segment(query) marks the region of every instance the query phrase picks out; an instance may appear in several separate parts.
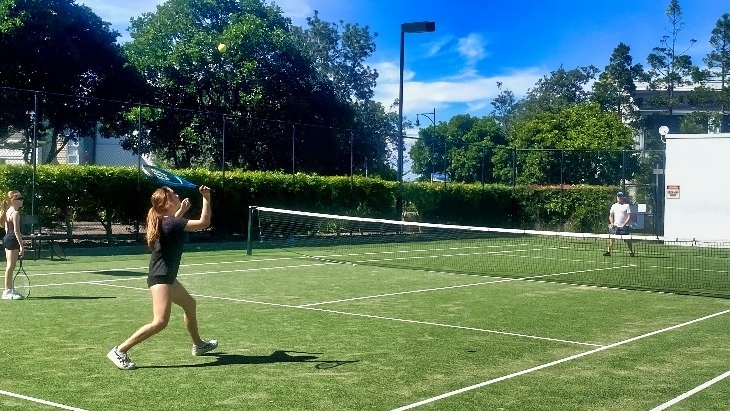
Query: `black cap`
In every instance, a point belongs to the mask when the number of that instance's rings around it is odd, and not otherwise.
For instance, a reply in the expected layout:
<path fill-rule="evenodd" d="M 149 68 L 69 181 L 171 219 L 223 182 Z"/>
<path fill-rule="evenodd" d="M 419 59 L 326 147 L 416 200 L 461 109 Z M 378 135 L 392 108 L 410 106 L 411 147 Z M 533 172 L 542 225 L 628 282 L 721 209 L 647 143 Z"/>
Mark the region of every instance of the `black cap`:
<path fill-rule="evenodd" d="M 616 196 L 619 197 L 623 197 L 625 196 L 623 192 L 621 191 L 620 191 L 616 193 Z"/>

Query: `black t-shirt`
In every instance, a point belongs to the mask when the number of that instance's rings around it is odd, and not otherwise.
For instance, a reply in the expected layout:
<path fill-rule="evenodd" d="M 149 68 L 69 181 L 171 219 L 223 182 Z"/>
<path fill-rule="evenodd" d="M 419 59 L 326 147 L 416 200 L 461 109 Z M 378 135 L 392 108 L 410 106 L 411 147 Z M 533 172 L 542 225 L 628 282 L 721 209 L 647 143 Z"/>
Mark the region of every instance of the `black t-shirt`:
<path fill-rule="evenodd" d="M 154 245 L 150 259 L 149 272 L 149 276 L 169 276 L 173 278 L 177 276 L 181 259 L 183 248 L 185 241 L 185 228 L 189 219 L 174 217 L 163 217 L 161 224 L 160 237 Z"/>

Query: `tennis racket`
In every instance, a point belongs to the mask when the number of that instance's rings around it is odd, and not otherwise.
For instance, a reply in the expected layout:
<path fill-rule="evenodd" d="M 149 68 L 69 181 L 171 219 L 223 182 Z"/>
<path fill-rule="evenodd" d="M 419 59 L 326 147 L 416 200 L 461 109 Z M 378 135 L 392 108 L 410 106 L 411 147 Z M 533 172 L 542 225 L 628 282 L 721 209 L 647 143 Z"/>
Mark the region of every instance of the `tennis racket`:
<path fill-rule="evenodd" d="M 29 297 L 31 287 L 29 278 L 23 266 L 23 259 L 19 257 L 18 263 L 19 263 L 17 271 L 13 279 L 13 289 L 25 299 Z"/>
<path fill-rule="evenodd" d="M 171 187 L 198 188 L 198 185 L 188 181 L 183 178 L 158 167 L 149 165 L 144 165 L 142 168 L 142 172 L 151 180 L 160 185 L 165 185 Z"/>

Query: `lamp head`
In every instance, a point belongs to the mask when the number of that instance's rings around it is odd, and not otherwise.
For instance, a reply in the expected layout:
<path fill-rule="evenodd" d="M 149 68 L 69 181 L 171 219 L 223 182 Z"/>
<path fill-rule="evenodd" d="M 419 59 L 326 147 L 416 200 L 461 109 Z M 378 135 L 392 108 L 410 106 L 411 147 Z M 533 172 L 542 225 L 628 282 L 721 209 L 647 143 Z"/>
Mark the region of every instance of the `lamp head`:
<path fill-rule="evenodd" d="M 435 22 L 422 21 L 424 22 L 402 23 L 402 32 L 407 33 L 414 33 L 431 32 L 435 32 Z"/>

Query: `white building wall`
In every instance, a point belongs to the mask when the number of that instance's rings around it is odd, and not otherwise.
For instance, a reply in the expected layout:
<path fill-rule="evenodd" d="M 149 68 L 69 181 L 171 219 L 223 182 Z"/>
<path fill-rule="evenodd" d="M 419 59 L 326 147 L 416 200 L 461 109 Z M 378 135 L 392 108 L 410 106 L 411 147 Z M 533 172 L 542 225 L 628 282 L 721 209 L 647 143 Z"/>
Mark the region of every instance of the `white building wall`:
<path fill-rule="evenodd" d="M 727 157 L 730 153 L 730 132 L 716 134 L 670 134 L 666 136 L 666 147 L 665 186 L 663 191 L 665 196 L 664 237 L 669 239 L 730 240 L 730 193 L 726 181 L 730 171 L 730 162 Z"/>

